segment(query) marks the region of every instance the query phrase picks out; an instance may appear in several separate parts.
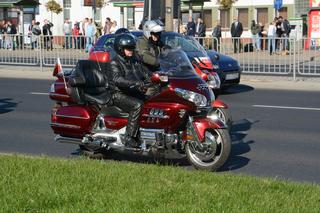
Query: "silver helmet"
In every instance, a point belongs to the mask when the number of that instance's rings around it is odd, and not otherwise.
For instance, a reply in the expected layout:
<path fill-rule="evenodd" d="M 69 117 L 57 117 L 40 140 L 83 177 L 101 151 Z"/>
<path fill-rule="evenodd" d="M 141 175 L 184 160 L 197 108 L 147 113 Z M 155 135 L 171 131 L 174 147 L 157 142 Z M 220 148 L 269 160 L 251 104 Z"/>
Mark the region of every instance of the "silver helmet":
<path fill-rule="evenodd" d="M 159 20 L 148 20 L 150 21 L 146 21 L 143 27 L 143 33 L 146 38 L 149 38 L 151 35 L 151 33 L 158 33 L 164 31 L 164 24 Z"/>

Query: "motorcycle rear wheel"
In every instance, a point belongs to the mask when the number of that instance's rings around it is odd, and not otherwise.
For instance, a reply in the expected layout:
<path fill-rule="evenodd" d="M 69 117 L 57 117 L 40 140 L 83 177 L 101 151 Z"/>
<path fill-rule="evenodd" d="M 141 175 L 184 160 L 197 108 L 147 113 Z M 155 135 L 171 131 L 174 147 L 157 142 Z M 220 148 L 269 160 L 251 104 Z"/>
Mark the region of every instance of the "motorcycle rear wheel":
<path fill-rule="evenodd" d="M 202 144 L 209 144 L 208 148 L 201 148 L 197 147 L 196 142 L 188 142 L 186 145 L 186 153 L 188 161 L 192 164 L 195 168 L 200 170 L 215 171 L 221 167 L 227 160 L 229 156 L 231 149 L 231 141 L 229 133 L 227 129 L 211 129 L 206 131 L 205 136 L 205 140 Z"/>
<path fill-rule="evenodd" d="M 80 154 L 89 158 L 94 159 L 105 159 L 107 156 L 107 150 L 103 148 L 91 145 L 79 145 L 80 150 Z"/>

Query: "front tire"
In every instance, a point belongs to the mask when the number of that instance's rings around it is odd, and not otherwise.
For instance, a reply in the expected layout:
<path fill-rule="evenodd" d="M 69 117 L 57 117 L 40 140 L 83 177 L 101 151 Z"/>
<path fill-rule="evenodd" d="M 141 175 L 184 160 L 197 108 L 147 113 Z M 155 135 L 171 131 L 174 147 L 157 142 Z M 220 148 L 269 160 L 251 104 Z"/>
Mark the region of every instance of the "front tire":
<path fill-rule="evenodd" d="M 197 146 L 197 142 L 188 142 L 186 145 L 186 153 L 188 161 L 192 164 L 195 168 L 200 170 L 215 171 L 221 167 L 225 163 L 229 156 L 231 149 L 231 141 L 229 133 L 227 129 L 211 129 L 206 131 L 205 136 L 205 141 L 201 143 L 202 147 Z"/>

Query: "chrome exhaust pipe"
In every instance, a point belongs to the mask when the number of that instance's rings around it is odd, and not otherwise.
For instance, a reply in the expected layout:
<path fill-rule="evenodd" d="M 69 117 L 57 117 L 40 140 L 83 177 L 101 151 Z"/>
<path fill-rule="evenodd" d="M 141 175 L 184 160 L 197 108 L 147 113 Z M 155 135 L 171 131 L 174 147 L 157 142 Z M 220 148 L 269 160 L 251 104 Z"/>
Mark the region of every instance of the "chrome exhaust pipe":
<path fill-rule="evenodd" d="M 60 143 L 73 144 L 79 145 L 83 144 L 82 139 L 78 138 L 64 137 L 63 137 L 59 135 L 55 137 L 55 141 Z"/>

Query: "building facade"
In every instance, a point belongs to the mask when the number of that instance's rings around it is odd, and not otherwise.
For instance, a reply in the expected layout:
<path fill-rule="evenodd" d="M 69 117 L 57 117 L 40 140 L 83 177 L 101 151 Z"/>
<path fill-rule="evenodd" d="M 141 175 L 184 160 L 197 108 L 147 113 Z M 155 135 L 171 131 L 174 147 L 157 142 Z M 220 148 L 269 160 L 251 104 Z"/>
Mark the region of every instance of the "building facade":
<path fill-rule="evenodd" d="M 238 18 L 243 25 L 244 29 L 243 37 L 250 36 L 250 24 L 252 20 L 255 20 L 256 22 L 266 26 L 275 18 L 273 17 L 280 15 L 287 19 L 295 17 L 295 0 L 283 0 L 283 6 L 278 12 L 274 8 L 274 0 L 265 0 L 261 1 L 253 0 L 238 0 L 234 3 L 230 9 L 225 9 L 221 7 L 217 0 L 212 0 L 209 2 L 204 2 L 203 9 L 203 19 L 207 27 L 207 31 L 210 32 L 217 22 L 221 23 L 223 30 L 223 37 L 230 37 L 230 27 L 234 18 Z M 183 22 L 187 21 L 189 14 L 189 8 L 186 6 L 182 6 L 182 16 Z M 193 6 L 193 14 L 194 18 L 201 16 L 201 6 Z"/>

